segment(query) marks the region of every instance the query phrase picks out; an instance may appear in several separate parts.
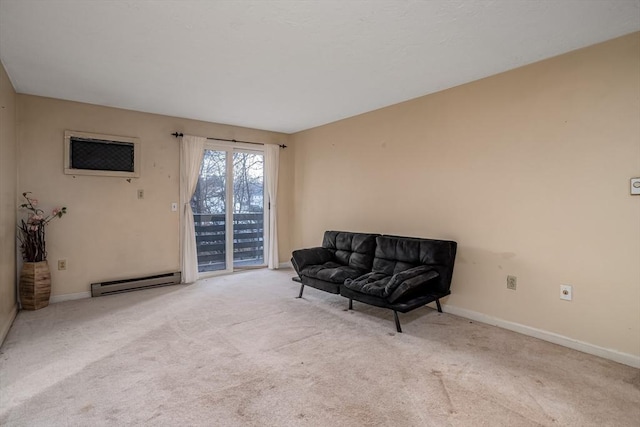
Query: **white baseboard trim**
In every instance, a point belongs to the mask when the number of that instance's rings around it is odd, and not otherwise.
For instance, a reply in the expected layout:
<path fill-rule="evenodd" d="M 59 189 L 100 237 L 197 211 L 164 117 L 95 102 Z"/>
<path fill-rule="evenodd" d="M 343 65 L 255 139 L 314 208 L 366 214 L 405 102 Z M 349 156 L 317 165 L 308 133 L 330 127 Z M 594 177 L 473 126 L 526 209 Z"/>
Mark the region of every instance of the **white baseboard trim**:
<path fill-rule="evenodd" d="M 17 303 L 14 303 L 14 304 L 6 320 L 6 322 L 2 325 L 2 329 L 0 329 L 0 345 L 3 345 L 2 344 L 6 338 L 13 323 L 17 315 L 18 310 L 17 307 Z"/>
<path fill-rule="evenodd" d="M 66 301 L 82 299 L 91 297 L 91 292 L 87 291 L 88 292 L 83 292 L 67 294 L 57 295 L 51 297 L 50 299 L 50 303 L 57 303 Z"/>
<path fill-rule="evenodd" d="M 288 268 L 293 268 L 291 263 L 292 262 L 289 261 L 285 262 L 279 263 L 279 269 Z"/>
<path fill-rule="evenodd" d="M 497 318 L 481 313 L 449 305 L 443 305 L 443 312 L 470 319 L 479 322 L 499 327 L 566 347 L 586 353 L 604 358 L 636 368 L 640 368 L 640 356 L 637 356 L 615 350 L 602 347 L 577 340 L 551 332 L 512 322 Z"/>

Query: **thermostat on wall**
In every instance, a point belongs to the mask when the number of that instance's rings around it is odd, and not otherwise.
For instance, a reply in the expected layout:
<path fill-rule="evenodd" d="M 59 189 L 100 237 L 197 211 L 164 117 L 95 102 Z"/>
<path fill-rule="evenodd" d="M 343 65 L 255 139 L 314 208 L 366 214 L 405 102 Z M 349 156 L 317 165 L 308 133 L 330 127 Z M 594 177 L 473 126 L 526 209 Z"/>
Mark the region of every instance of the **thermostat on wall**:
<path fill-rule="evenodd" d="M 634 195 L 640 195 L 640 178 L 631 178 L 631 194 Z"/>

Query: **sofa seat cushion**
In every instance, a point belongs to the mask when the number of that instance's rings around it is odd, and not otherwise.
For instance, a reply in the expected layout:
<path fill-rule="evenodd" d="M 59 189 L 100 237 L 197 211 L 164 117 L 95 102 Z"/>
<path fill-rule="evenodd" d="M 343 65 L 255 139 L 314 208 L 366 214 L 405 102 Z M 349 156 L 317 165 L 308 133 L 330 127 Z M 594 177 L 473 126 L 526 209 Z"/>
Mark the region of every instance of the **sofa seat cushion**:
<path fill-rule="evenodd" d="M 388 283 L 392 277 L 383 273 L 370 272 L 355 279 L 348 279 L 344 281 L 344 286 L 354 291 L 373 296 L 382 298 L 386 298 L 389 294 L 386 294 L 386 288 Z"/>
<path fill-rule="evenodd" d="M 384 273 L 376 272 L 370 272 L 354 280 L 348 278 L 344 284 L 345 287 L 354 291 L 371 296 L 383 298 L 392 303 L 398 300 L 403 296 L 424 285 L 431 280 L 439 276 L 438 272 L 428 266 L 420 266 L 408 269 L 391 276 Z"/>
<path fill-rule="evenodd" d="M 347 279 L 352 279 L 360 276 L 366 271 L 350 266 L 341 264 L 331 261 L 321 264 L 308 266 L 301 270 L 300 275 L 337 284 L 342 284 Z"/>

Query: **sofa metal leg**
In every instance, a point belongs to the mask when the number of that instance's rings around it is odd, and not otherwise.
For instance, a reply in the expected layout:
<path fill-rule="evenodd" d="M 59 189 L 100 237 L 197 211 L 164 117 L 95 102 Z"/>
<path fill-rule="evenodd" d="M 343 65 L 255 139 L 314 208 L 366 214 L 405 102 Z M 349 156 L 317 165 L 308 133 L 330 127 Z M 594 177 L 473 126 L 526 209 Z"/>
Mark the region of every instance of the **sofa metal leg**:
<path fill-rule="evenodd" d="M 302 298 L 304 288 L 304 284 L 302 284 L 300 288 L 299 296 L 296 298 Z"/>
<path fill-rule="evenodd" d="M 353 301 L 350 297 L 349 300 L 349 308 L 347 309 L 352 310 L 353 308 L 353 306 L 352 301 Z"/>
<path fill-rule="evenodd" d="M 402 333 L 401 325 L 400 324 L 398 315 L 397 311 L 394 310 L 394 316 L 396 327 L 398 333 Z"/>
<path fill-rule="evenodd" d="M 435 301 L 436 303 L 438 312 L 442 313 L 442 310 L 441 305 L 439 299 L 436 299 Z"/>

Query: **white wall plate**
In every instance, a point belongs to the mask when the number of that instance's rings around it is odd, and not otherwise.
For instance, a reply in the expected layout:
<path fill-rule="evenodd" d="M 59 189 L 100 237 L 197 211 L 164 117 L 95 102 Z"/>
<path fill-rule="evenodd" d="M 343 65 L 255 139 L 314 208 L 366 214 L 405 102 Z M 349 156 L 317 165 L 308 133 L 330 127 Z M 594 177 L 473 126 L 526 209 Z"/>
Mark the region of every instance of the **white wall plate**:
<path fill-rule="evenodd" d="M 631 178 L 630 183 L 631 181 L 631 189 L 630 191 L 632 195 L 640 195 L 640 178 Z"/>

